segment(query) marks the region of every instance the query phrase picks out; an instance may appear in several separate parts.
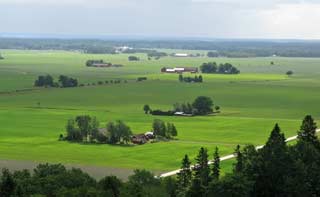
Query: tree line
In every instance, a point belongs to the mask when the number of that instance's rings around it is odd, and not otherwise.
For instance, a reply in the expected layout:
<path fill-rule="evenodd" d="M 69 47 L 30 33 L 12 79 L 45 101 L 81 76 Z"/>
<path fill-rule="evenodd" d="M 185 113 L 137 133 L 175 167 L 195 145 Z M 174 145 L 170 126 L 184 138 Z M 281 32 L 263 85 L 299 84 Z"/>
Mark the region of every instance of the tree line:
<path fill-rule="evenodd" d="M 122 121 L 108 122 L 106 126 L 101 128 L 99 122 L 96 117 L 92 117 L 88 115 L 81 115 L 67 121 L 66 128 L 66 136 L 60 133 L 59 139 L 73 142 L 90 143 L 96 143 L 119 144 L 129 144 L 133 135 L 131 128 Z M 166 123 L 161 120 L 156 119 L 152 124 L 152 129 L 154 136 L 162 138 L 171 139 L 177 136 L 178 132 L 174 124 L 172 123 Z"/>
<path fill-rule="evenodd" d="M 36 196 L 59 197 L 77 197 L 81 196 L 86 197 L 133 197 L 156 196 L 170 196 L 166 188 L 171 185 L 171 179 L 163 180 L 157 179 L 151 172 L 144 170 L 134 170 L 133 175 L 129 176 L 128 181 L 125 182 L 115 176 L 106 176 L 98 181 L 80 169 L 75 168 L 69 169 L 60 164 L 39 164 L 33 171 L 25 170 L 11 172 L 7 169 L 3 169 L 0 178 L 0 197 L 21 197 Z"/>
<path fill-rule="evenodd" d="M 204 73 L 209 73 L 226 74 L 238 74 L 241 72 L 238 69 L 231 64 L 229 63 L 222 63 L 218 65 L 216 62 L 209 62 L 207 63 L 203 63 L 200 67 L 201 72 Z"/>
<path fill-rule="evenodd" d="M 77 87 L 78 85 L 78 80 L 74 78 L 69 77 L 64 75 L 60 75 L 58 81 L 59 82 L 55 82 L 52 76 L 50 75 L 41 75 L 35 80 L 34 85 L 34 86 L 39 87 L 59 87 L 63 88 L 72 87 Z"/>
<path fill-rule="evenodd" d="M 201 83 L 203 82 L 203 78 L 202 75 L 197 76 L 196 74 L 194 77 L 185 77 L 181 74 L 179 74 L 179 80 L 180 82 L 193 83 L 191 82 L 196 83 Z"/>
<path fill-rule="evenodd" d="M 238 145 L 235 149 L 236 162 L 234 163 L 232 172 L 220 178 L 220 157 L 217 148 L 215 149 L 211 166 L 208 163 L 208 154 L 207 149 L 201 148 L 198 155 L 195 159 L 196 163 L 194 168 L 191 168 L 191 162 L 187 154 L 183 159 L 181 169 L 177 176 L 176 189 L 173 196 L 207 197 L 208 196 L 237 196 L 241 197 L 254 196 L 268 197 L 273 196 L 320 196 L 320 142 L 316 133 L 316 124 L 312 117 L 308 115 L 304 119 L 298 133 L 298 139 L 296 144 L 287 146 L 285 137 L 278 124 L 276 124 L 269 137 L 264 147 L 258 150 L 252 145 L 248 145 L 242 148 Z"/>
<path fill-rule="evenodd" d="M 187 103 L 175 103 L 173 106 L 173 110 L 165 111 L 157 109 L 158 110 L 152 110 L 150 106 L 146 104 L 146 105 L 143 106 L 143 110 L 145 114 L 174 116 L 177 112 L 182 112 L 187 115 L 208 115 L 214 113 L 219 113 L 220 111 L 220 106 L 216 105 L 214 105 L 213 101 L 210 97 L 204 96 L 199 96 L 191 103 L 193 104 Z"/>

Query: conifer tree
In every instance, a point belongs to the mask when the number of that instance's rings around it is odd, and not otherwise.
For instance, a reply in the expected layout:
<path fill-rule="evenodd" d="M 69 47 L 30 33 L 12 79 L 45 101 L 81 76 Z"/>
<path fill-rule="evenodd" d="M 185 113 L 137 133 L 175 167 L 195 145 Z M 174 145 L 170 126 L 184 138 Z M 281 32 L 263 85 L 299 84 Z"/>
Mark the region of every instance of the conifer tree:
<path fill-rule="evenodd" d="M 319 144 L 319 142 L 316 133 L 317 126 L 314 120 L 311 115 L 307 115 L 304 119 L 301 126 L 300 130 L 298 133 L 298 138 L 299 140 L 311 143 L 315 145 Z"/>
<path fill-rule="evenodd" d="M 191 163 L 189 159 L 188 155 L 185 155 L 182 161 L 182 164 L 180 172 L 177 175 L 177 183 L 178 187 L 177 188 L 178 192 L 182 197 L 186 190 L 190 187 L 191 183 L 192 176 L 192 172 L 190 167 Z"/>
<path fill-rule="evenodd" d="M 199 153 L 195 160 L 196 160 L 196 165 L 194 169 L 195 173 L 195 178 L 198 178 L 203 186 L 208 186 L 210 170 L 208 163 L 208 156 L 207 149 L 206 149 L 202 147 L 201 148 L 199 151 Z"/>
<path fill-rule="evenodd" d="M 214 180 L 218 180 L 219 179 L 220 171 L 220 159 L 218 147 L 216 147 L 215 150 L 213 157 L 212 172 L 212 176 Z"/>

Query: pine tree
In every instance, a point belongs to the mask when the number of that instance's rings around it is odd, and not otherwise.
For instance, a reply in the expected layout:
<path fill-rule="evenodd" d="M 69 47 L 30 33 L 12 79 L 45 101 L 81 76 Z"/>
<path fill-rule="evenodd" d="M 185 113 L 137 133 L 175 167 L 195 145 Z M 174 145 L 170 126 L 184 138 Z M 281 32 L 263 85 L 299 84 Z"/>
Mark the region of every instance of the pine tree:
<path fill-rule="evenodd" d="M 234 166 L 234 173 L 241 173 L 243 170 L 244 166 L 243 159 L 243 155 L 240 149 L 240 145 L 237 145 L 237 146 L 234 153 L 236 157 L 237 162 L 236 163 Z"/>
<path fill-rule="evenodd" d="M 314 120 L 311 115 L 307 115 L 304 119 L 302 123 L 300 131 L 298 133 L 298 138 L 299 140 L 311 143 L 315 145 L 318 145 L 319 143 L 316 133 L 317 126 Z"/>
<path fill-rule="evenodd" d="M 12 175 L 7 168 L 2 170 L 2 175 L 0 185 L 0 196 L 7 197 L 9 197 L 13 195 L 16 185 L 16 183 L 15 183 Z"/>
<path fill-rule="evenodd" d="M 253 174 L 257 174 L 254 187 L 256 193 L 252 196 L 286 196 L 285 185 L 287 177 L 290 172 L 287 162 L 290 162 L 290 157 L 288 153 L 288 149 L 285 142 L 285 138 L 283 133 L 281 132 L 280 127 L 276 124 L 265 146 L 259 151 L 260 155 L 259 159 L 254 162 L 256 162 Z"/>
<path fill-rule="evenodd" d="M 180 172 L 177 175 L 177 180 L 178 188 L 177 188 L 179 195 L 180 193 L 182 197 L 186 190 L 190 187 L 191 183 L 192 176 L 192 172 L 190 167 L 191 163 L 188 156 L 189 155 L 185 155 L 185 156 L 182 161 L 182 164 Z"/>
<path fill-rule="evenodd" d="M 197 157 L 195 160 L 196 160 L 196 165 L 194 169 L 195 173 L 195 178 L 198 178 L 203 186 L 208 186 L 210 170 L 208 163 L 208 156 L 207 149 L 206 149 L 202 147 L 201 148 Z"/>
<path fill-rule="evenodd" d="M 214 180 L 218 180 L 219 179 L 220 171 L 220 159 L 218 147 L 216 147 L 215 150 L 213 157 L 212 172 L 212 176 Z"/>

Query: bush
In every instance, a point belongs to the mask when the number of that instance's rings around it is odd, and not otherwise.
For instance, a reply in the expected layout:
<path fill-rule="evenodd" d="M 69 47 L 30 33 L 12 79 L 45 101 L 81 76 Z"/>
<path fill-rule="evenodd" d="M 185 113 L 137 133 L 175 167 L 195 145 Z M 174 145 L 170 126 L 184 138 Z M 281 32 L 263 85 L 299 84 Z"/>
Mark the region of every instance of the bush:
<path fill-rule="evenodd" d="M 168 111 L 154 110 L 150 112 L 152 115 L 168 116 L 173 116 L 174 115 L 174 111 L 169 111 L 171 110 Z"/>
<path fill-rule="evenodd" d="M 147 77 L 138 77 L 137 80 L 138 82 L 147 80 Z"/>
<path fill-rule="evenodd" d="M 140 59 L 138 57 L 134 56 L 129 56 L 128 59 L 130 61 L 139 61 Z"/>

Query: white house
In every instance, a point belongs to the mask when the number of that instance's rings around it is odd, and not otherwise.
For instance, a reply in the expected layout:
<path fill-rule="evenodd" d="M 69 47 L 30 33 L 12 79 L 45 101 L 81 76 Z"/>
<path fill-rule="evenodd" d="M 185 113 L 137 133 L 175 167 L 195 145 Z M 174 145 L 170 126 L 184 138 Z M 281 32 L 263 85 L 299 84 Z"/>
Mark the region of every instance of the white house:
<path fill-rule="evenodd" d="M 174 56 L 177 57 L 188 57 L 190 55 L 183 53 L 175 53 Z"/>

